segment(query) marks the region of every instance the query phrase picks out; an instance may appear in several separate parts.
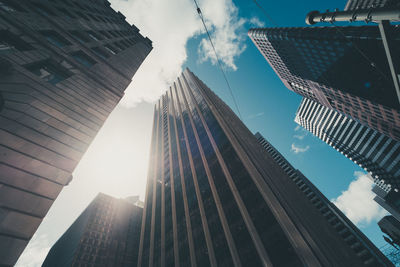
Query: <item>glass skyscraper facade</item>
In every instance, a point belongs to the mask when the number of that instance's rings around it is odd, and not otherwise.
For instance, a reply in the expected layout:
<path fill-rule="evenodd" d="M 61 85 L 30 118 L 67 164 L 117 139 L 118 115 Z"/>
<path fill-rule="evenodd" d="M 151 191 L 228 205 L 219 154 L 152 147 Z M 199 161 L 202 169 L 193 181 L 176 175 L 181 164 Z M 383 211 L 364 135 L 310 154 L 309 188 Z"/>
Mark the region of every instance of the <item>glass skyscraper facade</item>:
<path fill-rule="evenodd" d="M 380 34 L 377 26 L 341 27 L 280 28 L 268 28 L 250 29 L 248 34 L 258 48 L 283 82 L 287 88 L 305 97 L 316 101 L 325 106 L 347 115 L 367 126 L 388 136 L 395 140 L 400 141 L 400 109 Z M 393 58 L 400 58 L 400 41 L 399 37 L 400 27 L 396 25 L 390 28 L 393 38 Z"/>
<path fill-rule="evenodd" d="M 55 1 L 33 0 L 26 1 L 0 0 L 0 215 L 0 266 L 13 266 L 33 235 L 63 187 L 71 181 L 73 171 L 104 122 L 120 100 L 135 73 L 152 48 L 152 44 L 149 39 L 142 36 L 134 25 L 130 25 L 122 14 L 113 10 L 108 1 L 72 0 Z"/>
<path fill-rule="evenodd" d="M 356 236 L 348 229 L 356 229 L 347 219 L 350 228 L 343 225 L 335 228 L 337 217 L 331 217 L 332 210 L 319 210 L 284 168 L 271 156 L 227 105 L 223 102 L 200 80 L 187 68 L 155 105 L 149 170 L 141 233 L 138 266 L 345 266 L 393 266 L 363 234 Z"/>
<path fill-rule="evenodd" d="M 132 202 L 132 198 L 119 199 L 100 193 L 96 197 L 68 229 L 52 247 L 49 252 L 42 266 L 47 267 L 92 266 L 105 266 L 120 267 L 135 266 L 137 262 L 139 239 L 140 234 L 143 209 Z"/>

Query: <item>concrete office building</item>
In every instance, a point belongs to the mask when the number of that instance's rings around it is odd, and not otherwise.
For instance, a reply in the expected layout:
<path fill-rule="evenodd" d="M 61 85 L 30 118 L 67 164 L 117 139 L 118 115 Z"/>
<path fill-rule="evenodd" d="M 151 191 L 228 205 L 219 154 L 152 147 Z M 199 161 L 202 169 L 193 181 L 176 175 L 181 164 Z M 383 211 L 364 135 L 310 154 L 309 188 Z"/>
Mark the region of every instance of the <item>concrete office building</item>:
<path fill-rule="evenodd" d="M 138 266 L 326 266 L 393 266 L 379 250 L 348 221 L 344 224 L 341 220 L 344 216 L 335 216 L 330 209 L 320 210 L 304 191 L 260 143 L 226 104 L 187 68 L 157 103 L 155 108 L 149 171 L 140 242 Z"/>
<path fill-rule="evenodd" d="M 396 141 L 400 141 L 400 108 L 394 86 L 380 34 L 377 26 L 343 27 L 271 28 L 250 29 L 248 34 L 257 47 L 272 67 L 287 88 L 303 96 L 351 117 L 365 125 L 390 137 Z M 394 58 L 400 58 L 400 39 L 395 38 L 392 53 Z M 400 31 L 400 26 L 392 26 L 392 35 L 397 37 Z"/>
<path fill-rule="evenodd" d="M 124 199 L 119 199 L 100 193 L 89 205 L 69 228 L 51 248 L 42 266 L 47 267 L 92 266 L 107 266 L 120 267 L 135 266 L 137 262 L 138 249 L 143 209 L 136 204 L 130 198 Z"/>
<path fill-rule="evenodd" d="M 57 1 L 34 0 L 28 1 L 0 0 L 0 266 L 13 266 L 59 193 L 72 179 L 72 173 L 82 156 L 110 113 L 118 103 L 136 71 L 152 48 L 152 42 L 141 35 L 136 27 L 127 23 L 123 15 L 114 11 L 109 2 L 99 0 Z"/>

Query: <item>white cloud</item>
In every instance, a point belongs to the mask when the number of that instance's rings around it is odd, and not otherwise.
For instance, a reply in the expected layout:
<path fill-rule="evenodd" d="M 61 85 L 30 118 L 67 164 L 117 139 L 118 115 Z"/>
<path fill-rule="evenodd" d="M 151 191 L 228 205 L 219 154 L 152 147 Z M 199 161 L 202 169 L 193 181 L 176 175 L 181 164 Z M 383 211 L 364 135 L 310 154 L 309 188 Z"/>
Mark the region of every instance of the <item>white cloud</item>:
<path fill-rule="evenodd" d="M 247 37 L 245 33 L 244 26 L 246 20 L 238 17 L 238 10 L 231 0 L 216 1 L 214 0 L 204 0 L 199 3 L 206 21 L 206 25 L 211 33 L 211 38 L 219 57 L 223 64 L 233 70 L 238 69 L 233 60 L 240 55 L 246 48 L 244 41 Z M 200 63 L 209 60 L 215 65 L 217 63 L 215 54 L 207 37 L 204 37 L 201 41 L 198 51 L 200 58 Z"/>
<path fill-rule="evenodd" d="M 265 115 L 264 114 L 264 112 L 260 112 L 258 113 L 249 115 L 249 116 L 246 118 L 251 119 Z"/>
<path fill-rule="evenodd" d="M 301 129 L 301 127 L 302 126 L 298 125 L 294 128 L 294 131 L 297 131 Z"/>
<path fill-rule="evenodd" d="M 303 153 L 309 150 L 310 146 L 308 144 L 306 147 L 302 147 L 294 144 L 293 142 L 291 146 L 291 151 L 292 151 L 296 154 Z"/>
<path fill-rule="evenodd" d="M 133 81 L 126 91 L 121 103 L 125 106 L 131 107 L 142 101 L 152 102 L 158 99 L 182 70 L 182 66 L 187 58 L 186 44 L 190 38 L 201 35 L 203 36 L 199 50 L 203 52 L 202 61 L 214 58 L 205 42 L 203 26 L 198 16 L 193 2 L 185 0 L 172 0 L 168 1 L 150 0 L 111 0 L 112 6 L 115 10 L 120 10 L 126 17 L 129 22 L 135 24 L 143 35 L 148 36 L 153 42 L 153 49 L 133 78 Z M 243 43 L 246 37 L 244 31 L 243 38 L 239 36 L 238 31 L 246 21 L 238 17 L 238 10 L 231 0 L 216 1 L 212 0 L 202 0 L 199 4 L 206 19 L 207 25 L 212 32 L 214 43 L 223 63 L 231 68 L 236 69 L 234 59 L 244 51 L 245 47 Z"/>
<path fill-rule="evenodd" d="M 306 135 L 294 135 L 293 137 L 297 139 L 302 140 L 304 139 Z"/>
<path fill-rule="evenodd" d="M 252 17 L 249 22 L 250 22 L 251 25 L 255 27 L 265 27 L 265 23 L 261 21 L 258 17 Z"/>
<path fill-rule="evenodd" d="M 35 234 L 29 243 L 24 253 L 19 259 L 16 265 L 16 267 L 20 266 L 21 267 L 40 267 L 42 264 L 44 259 L 47 255 L 49 250 L 50 250 L 50 246 L 47 235 L 45 234 Z"/>
<path fill-rule="evenodd" d="M 380 219 L 388 213 L 376 203 L 373 199 L 375 195 L 371 190 L 373 186 L 372 178 L 368 175 L 362 172 L 356 171 L 354 175 L 356 179 L 351 182 L 347 190 L 342 192 L 342 194 L 336 198 L 331 200 L 353 223 L 358 225 L 362 227 Z"/>

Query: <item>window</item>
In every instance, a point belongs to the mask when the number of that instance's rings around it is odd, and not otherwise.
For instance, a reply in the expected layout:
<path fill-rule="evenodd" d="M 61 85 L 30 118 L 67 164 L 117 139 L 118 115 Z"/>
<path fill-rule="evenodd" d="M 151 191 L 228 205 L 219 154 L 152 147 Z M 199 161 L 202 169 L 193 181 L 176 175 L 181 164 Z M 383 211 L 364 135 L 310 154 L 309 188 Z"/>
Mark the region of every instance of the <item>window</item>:
<path fill-rule="evenodd" d="M 0 9 L 2 9 L 9 12 L 13 12 L 18 11 L 25 12 L 26 10 L 22 8 L 22 7 L 15 3 L 15 1 L 11 0 L 1 0 L 0 3 Z"/>
<path fill-rule="evenodd" d="M 10 52 L 14 50 L 23 51 L 31 50 L 34 48 L 26 42 L 24 41 L 16 35 L 8 31 L 4 30 L 0 30 L 0 53 L 6 52 Z"/>
<path fill-rule="evenodd" d="M 36 10 L 43 15 L 48 16 L 52 15 L 53 17 L 55 14 L 55 13 L 45 6 L 37 3 L 35 3 Z"/>
<path fill-rule="evenodd" d="M 95 54 L 99 56 L 104 59 L 106 59 L 110 56 L 107 53 L 100 48 L 98 47 L 93 47 L 95 48 L 91 48 Z"/>
<path fill-rule="evenodd" d="M 71 43 L 61 35 L 54 31 L 41 31 L 41 32 L 49 42 L 58 47 L 62 47 L 64 46 L 71 45 Z"/>
<path fill-rule="evenodd" d="M 85 20 L 89 21 L 88 17 L 84 15 L 84 14 L 80 12 L 76 12 L 76 14 Z"/>
<path fill-rule="evenodd" d="M 118 52 L 119 51 L 110 45 L 105 45 L 105 49 L 111 53 L 111 54 L 116 55 Z"/>
<path fill-rule="evenodd" d="M 90 67 L 97 63 L 96 61 L 95 61 L 87 55 L 81 51 L 79 51 L 72 54 L 72 57 L 79 62 L 87 67 Z"/>
<path fill-rule="evenodd" d="M 4 99 L 1 92 L 0 93 L 0 112 L 3 110 L 4 106 L 5 102 L 4 104 Z"/>
<path fill-rule="evenodd" d="M 77 18 L 74 16 L 64 8 L 59 8 L 59 11 L 63 13 L 65 16 L 65 17 L 70 18 Z"/>
<path fill-rule="evenodd" d="M 87 37 L 87 35 L 81 32 L 77 31 L 70 31 L 70 34 L 73 35 L 74 38 L 83 43 L 88 42 L 91 40 Z"/>
<path fill-rule="evenodd" d="M 63 67 L 59 64 L 55 62 L 50 60 L 46 60 L 41 62 L 35 63 L 26 67 L 27 69 L 38 76 L 45 81 L 46 81 L 52 84 L 56 84 L 66 79 L 71 76 L 72 76 L 72 73 L 67 69 Z"/>
<path fill-rule="evenodd" d="M 105 31 L 99 31 L 102 35 L 109 39 L 112 37 Z"/>
<path fill-rule="evenodd" d="M 88 33 L 89 37 L 96 41 L 98 41 L 102 39 L 100 36 L 92 31 L 88 31 Z"/>

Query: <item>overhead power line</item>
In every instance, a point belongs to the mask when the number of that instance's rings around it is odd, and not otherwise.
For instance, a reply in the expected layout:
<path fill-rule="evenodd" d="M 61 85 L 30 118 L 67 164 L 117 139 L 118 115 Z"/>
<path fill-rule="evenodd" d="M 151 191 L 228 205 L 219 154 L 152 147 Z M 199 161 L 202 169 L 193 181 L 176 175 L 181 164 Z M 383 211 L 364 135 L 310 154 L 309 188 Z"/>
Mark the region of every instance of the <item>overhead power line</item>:
<path fill-rule="evenodd" d="M 278 27 L 277 23 L 272 19 L 272 18 L 266 11 L 257 1 L 258 0 L 253 0 L 253 1 L 256 5 L 262 12 L 267 19 L 268 20 L 269 20 L 272 25 L 276 27 Z"/>
<path fill-rule="evenodd" d="M 223 75 L 225 81 L 229 90 L 231 96 L 233 100 L 235 106 L 237 110 L 239 116 L 241 120 L 243 120 L 241 114 L 236 100 L 231 87 L 228 80 L 222 64 L 220 59 L 218 55 L 212 40 L 204 19 L 203 15 L 199 6 L 196 0 L 193 0 L 195 4 L 197 9 L 197 13 L 198 13 L 203 25 L 208 37 L 210 43 L 216 57 L 218 65 Z"/>

